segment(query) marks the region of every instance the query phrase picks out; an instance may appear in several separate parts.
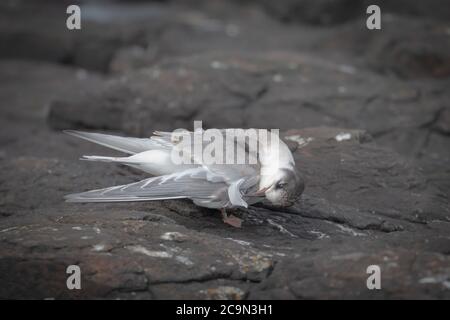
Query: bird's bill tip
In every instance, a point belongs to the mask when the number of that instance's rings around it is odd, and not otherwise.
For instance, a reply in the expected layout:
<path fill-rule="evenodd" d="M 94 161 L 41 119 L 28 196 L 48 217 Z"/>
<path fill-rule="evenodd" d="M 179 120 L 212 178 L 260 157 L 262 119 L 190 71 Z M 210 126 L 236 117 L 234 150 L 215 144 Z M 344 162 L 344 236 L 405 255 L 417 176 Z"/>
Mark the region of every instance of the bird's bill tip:
<path fill-rule="evenodd" d="M 257 190 L 254 194 L 253 192 L 252 196 L 264 196 L 266 191 L 270 188 L 269 187 L 265 187 L 264 188 Z"/>

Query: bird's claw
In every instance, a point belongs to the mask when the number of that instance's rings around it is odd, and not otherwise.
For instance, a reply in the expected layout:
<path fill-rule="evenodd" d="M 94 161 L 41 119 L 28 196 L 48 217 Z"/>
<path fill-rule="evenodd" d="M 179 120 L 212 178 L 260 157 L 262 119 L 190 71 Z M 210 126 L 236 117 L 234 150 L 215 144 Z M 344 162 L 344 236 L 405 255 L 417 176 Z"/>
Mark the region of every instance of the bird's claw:
<path fill-rule="evenodd" d="M 242 219 L 238 218 L 233 215 L 229 215 L 229 216 L 223 218 L 223 222 L 237 228 L 241 228 L 242 223 Z"/>

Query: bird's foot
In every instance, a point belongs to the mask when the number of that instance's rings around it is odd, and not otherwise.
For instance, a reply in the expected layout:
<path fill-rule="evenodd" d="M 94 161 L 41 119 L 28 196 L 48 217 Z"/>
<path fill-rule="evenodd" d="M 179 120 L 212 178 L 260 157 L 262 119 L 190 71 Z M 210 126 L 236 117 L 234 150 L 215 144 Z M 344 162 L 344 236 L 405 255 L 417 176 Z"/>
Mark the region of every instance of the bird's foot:
<path fill-rule="evenodd" d="M 242 223 L 242 219 L 239 218 L 233 215 L 227 215 L 225 209 L 221 209 L 221 211 L 223 222 L 237 228 L 241 228 Z"/>
<path fill-rule="evenodd" d="M 241 228 L 242 223 L 242 219 L 238 218 L 233 215 L 231 215 L 224 219 L 223 220 L 225 223 L 237 228 Z"/>

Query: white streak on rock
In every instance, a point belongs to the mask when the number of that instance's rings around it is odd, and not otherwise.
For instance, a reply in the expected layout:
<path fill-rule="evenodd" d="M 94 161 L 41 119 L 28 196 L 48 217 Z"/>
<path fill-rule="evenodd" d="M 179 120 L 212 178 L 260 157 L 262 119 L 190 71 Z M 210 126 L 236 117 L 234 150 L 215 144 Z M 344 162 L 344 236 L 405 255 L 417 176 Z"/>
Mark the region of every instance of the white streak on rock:
<path fill-rule="evenodd" d="M 311 137 L 303 138 L 302 136 L 298 135 L 293 135 L 289 136 L 286 136 L 285 139 L 291 141 L 297 142 L 299 147 L 303 147 L 307 145 L 312 141 L 315 140 Z"/>
<path fill-rule="evenodd" d="M 419 283 L 422 284 L 442 284 L 446 289 L 450 289 L 450 277 L 447 275 L 435 275 L 437 276 L 432 276 L 423 278 L 419 280 Z"/>
<path fill-rule="evenodd" d="M 340 134 L 336 135 L 335 140 L 339 142 L 346 141 L 346 140 L 350 140 L 352 136 L 350 133 L 338 133 Z"/>
<path fill-rule="evenodd" d="M 366 234 L 364 233 L 358 232 L 351 228 L 340 224 L 336 224 L 336 225 L 342 232 L 347 233 L 353 236 L 366 236 Z"/>
<path fill-rule="evenodd" d="M 134 246 L 132 246 L 126 247 L 131 251 L 136 253 L 140 253 L 150 257 L 165 258 L 171 258 L 172 256 L 172 254 L 165 251 L 157 251 L 149 250 L 146 248 L 142 246 L 138 245 Z"/>
<path fill-rule="evenodd" d="M 317 239 L 321 240 L 319 239 L 329 238 L 329 236 L 328 235 L 324 233 L 319 231 L 312 230 L 307 233 L 309 233 L 317 236 Z"/>
<path fill-rule="evenodd" d="M 10 231 L 17 229 L 19 228 L 17 227 L 9 227 L 11 228 L 7 228 L 0 231 L 0 233 L 2 233 Z"/>
<path fill-rule="evenodd" d="M 267 222 L 271 225 L 277 228 L 281 233 L 286 234 L 292 237 L 297 238 L 297 236 L 292 233 L 285 228 L 281 225 L 275 222 L 271 219 L 267 219 Z"/>
<path fill-rule="evenodd" d="M 176 241 L 180 242 L 182 241 L 187 237 L 183 234 L 178 232 L 167 232 L 160 236 L 160 238 L 163 240 L 170 241 Z"/>
<path fill-rule="evenodd" d="M 275 83 L 279 83 L 283 81 L 284 79 L 282 75 L 280 74 L 275 74 L 272 79 Z"/>
<path fill-rule="evenodd" d="M 219 61 L 212 61 L 210 65 L 211 67 L 211 68 L 219 70 L 219 69 L 221 70 L 225 70 L 229 67 L 224 63 Z"/>
<path fill-rule="evenodd" d="M 99 252 L 104 251 L 105 249 L 105 245 L 103 244 L 96 244 L 98 245 L 94 245 L 92 249 L 92 251 Z"/>
<path fill-rule="evenodd" d="M 244 240 L 239 240 L 231 238 L 225 238 L 227 239 L 235 242 L 241 245 L 246 246 L 251 246 L 251 243 L 250 242 L 242 241 Z"/>
<path fill-rule="evenodd" d="M 177 256 L 176 255 L 175 260 L 187 266 L 191 266 L 195 264 L 187 257 L 183 256 Z"/>

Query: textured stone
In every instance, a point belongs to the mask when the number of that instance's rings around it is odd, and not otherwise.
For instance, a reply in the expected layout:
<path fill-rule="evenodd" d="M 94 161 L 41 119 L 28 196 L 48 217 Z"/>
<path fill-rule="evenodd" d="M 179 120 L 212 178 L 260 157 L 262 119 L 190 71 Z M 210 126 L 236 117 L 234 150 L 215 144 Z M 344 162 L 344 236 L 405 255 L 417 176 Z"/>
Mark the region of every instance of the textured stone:
<path fill-rule="evenodd" d="M 252 299 L 352 298 L 377 299 L 398 298 L 449 299 L 450 264 L 449 157 L 447 47 L 444 22 L 424 19 L 437 15 L 432 3 L 422 10 L 414 0 L 409 7 L 414 19 L 395 8 L 390 9 L 401 16 L 385 14 L 383 32 L 367 32 L 363 19 L 343 10 L 317 10 L 349 1 L 315 1 L 306 13 L 307 23 L 335 24 L 333 28 L 304 26 L 305 19 L 281 0 L 280 10 L 294 15 L 285 20 L 302 23 L 291 26 L 268 17 L 251 0 L 244 5 L 212 1 L 198 1 L 188 10 L 175 0 L 170 3 L 87 4 L 83 33 L 69 33 L 59 26 L 60 6 L 49 0 L 36 12 L 31 1 L 1 3 L 0 39 L 0 298 L 57 299 L 93 298 L 108 299 Z M 244 220 L 241 230 L 223 224 L 219 211 L 196 207 L 189 201 L 160 201 L 145 203 L 75 204 L 64 203 L 64 194 L 137 181 L 147 176 L 136 170 L 110 164 L 77 161 L 82 154 L 118 154 L 113 151 L 61 134 L 60 129 L 74 128 L 146 136 L 156 129 L 192 128 L 193 120 L 204 120 L 204 127 L 255 127 L 280 128 L 306 184 L 303 198 L 292 207 L 281 209 L 265 203 L 232 213 Z M 82 291 L 66 289 L 66 267 L 73 264 L 81 266 Z M 367 266 L 380 265 L 382 290 L 367 290 Z M 415 55 L 426 47 L 430 58 Z M 101 75 L 91 70 L 112 71 Z"/>

